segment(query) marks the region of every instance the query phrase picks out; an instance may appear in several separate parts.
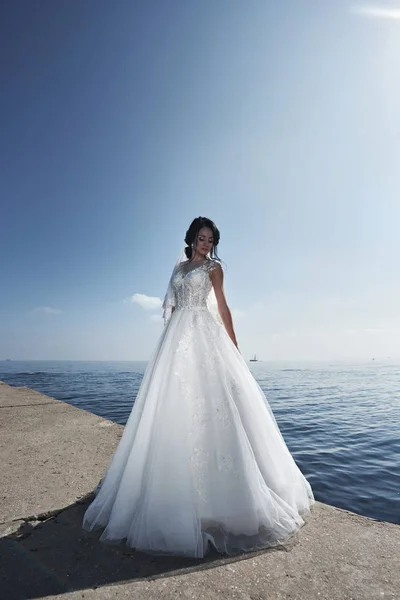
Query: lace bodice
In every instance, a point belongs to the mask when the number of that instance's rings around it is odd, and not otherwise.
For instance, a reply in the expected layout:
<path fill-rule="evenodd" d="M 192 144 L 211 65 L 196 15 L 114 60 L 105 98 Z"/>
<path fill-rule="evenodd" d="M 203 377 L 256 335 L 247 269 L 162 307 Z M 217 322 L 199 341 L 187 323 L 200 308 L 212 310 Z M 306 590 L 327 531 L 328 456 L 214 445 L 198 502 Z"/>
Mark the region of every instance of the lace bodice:
<path fill-rule="evenodd" d="M 196 263 L 180 263 L 174 273 L 171 281 L 174 298 L 174 305 L 177 310 L 182 309 L 207 308 L 207 299 L 212 287 L 212 283 L 209 274 L 213 270 L 217 267 L 217 261 L 213 260 L 208 260 L 203 263 L 196 265 Z"/>
<path fill-rule="evenodd" d="M 169 322 L 174 308 L 178 310 L 193 309 L 209 309 L 218 321 L 219 319 L 217 306 L 215 295 L 212 291 L 212 283 L 210 277 L 210 272 L 218 267 L 219 263 L 217 260 L 211 259 L 200 263 L 190 263 L 187 261 L 181 262 L 176 265 L 171 276 L 163 304 L 163 317 L 165 325 Z"/>

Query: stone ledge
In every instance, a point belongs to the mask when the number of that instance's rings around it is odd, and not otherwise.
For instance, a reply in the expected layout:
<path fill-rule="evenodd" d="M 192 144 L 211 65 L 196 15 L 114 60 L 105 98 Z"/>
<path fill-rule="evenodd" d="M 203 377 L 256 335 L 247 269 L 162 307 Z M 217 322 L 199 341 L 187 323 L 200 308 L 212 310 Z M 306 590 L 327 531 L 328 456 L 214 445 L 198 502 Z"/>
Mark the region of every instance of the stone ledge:
<path fill-rule="evenodd" d="M 305 526 L 284 546 L 265 551 L 227 558 L 214 553 L 202 560 L 185 559 L 174 557 L 151 557 L 122 545 L 111 546 L 98 543 L 100 532 L 86 533 L 81 530 L 82 518 L 91 494 L 102 476 L 123 429 L 114 423 L 24 388 L 13 388 L 0 383 L 0 406 L 6 402 L 12 407 L 0 411 L 0 456 L 2 467 L 0 477 L 0 598 L 7 600 L 47 599 L 80 600 L 136 599 L 149 600 L 201 599 L 206 600 L 388 600 L 400 600 L 400 526 L 367 518 L 317 502 Z M 28 406 L 20 406 L 22 396 Z"/>

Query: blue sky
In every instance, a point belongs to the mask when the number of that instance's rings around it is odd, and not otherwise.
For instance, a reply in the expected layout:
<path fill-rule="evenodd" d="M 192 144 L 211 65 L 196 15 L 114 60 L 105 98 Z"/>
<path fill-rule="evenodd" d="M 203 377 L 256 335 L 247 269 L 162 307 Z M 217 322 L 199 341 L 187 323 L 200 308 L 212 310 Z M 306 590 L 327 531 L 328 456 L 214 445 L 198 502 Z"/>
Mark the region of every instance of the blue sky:
<path fill-rule="evenodd" d="M 0 9 L 0 35 L 3 57 L 0 82 L 0 276 L 0 358 L 37 359 L 147 360 L 162 329 L 156 301 L 132 302 L 133 294 L 161 299 L 190 221 L 200 214 L 214 219 L 221 231 L 220 255 L 226 264 L 226 288 L 242 352 L 246 357 L 255 352 L 263 359 L 371 358 L 400 357 L 400 281 L 398 276 L 400 204 L 400 82 L 398 74 L 400 51 L 400 2 L 354 2 L 223 0 L 217 2 L 68 0 L 32 2 L 17 0 L 3 3 Z"/>

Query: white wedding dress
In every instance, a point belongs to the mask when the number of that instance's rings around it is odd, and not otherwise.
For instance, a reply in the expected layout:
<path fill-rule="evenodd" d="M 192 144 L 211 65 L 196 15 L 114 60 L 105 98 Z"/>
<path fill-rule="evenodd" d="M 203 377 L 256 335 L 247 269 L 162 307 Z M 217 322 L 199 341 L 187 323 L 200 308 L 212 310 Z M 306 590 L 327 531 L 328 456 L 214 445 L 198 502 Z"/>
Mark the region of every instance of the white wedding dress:
<path fill-rule="evenodd" d="M 125 538 L 128 544 L 136 549 L 159 554 L 167 553 L 202 558 L 211 542 L 219 552 L 230 554 L 267 547 L 283 541 L 300 527 L 314 500 L 311 488 L 294 461 L 280 433 L 275 419 L 262 391 L 222 325 L 209 310 L 207 302 L 212 285 L 209 273 L 217 263 L 210 259 L 188 271 L 184 262 L 175 268 L 165 303 L 167 313 L 175 308 L 161 336 L 155 352 L 149 363 L 121 440 L 110 462 L 96 496 L 85 513 L 83 527 L 88 530 L 104 528 L 101 541 L 118 542 Z"/>

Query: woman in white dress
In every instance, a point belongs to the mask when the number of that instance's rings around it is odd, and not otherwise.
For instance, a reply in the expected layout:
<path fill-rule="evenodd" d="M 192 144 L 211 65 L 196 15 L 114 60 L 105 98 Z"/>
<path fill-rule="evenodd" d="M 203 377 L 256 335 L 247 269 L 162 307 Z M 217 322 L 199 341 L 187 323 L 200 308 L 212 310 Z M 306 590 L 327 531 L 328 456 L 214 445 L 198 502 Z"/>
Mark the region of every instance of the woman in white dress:
<path fill-rule="evenodd" d="M 222 268 L 216 253 L 220 235 L 214 222 L 199 216 L 190 226 L 185 237 L 187 259 L 177 263 L 172 274 L 163 306 L 166 325 L 147 368 L 133 408 L 118 446 L 109 464 L 96 496 L 85 513 L 83 527 L 88 530 L 104 528 L 100 540 L 114 543 L 125 539 L 128 545 L 145 552 L 203 557 L 211 544 L 221 553 L 232 554 L 264 548 L 281 542 L 300 528 L 314 500 L 311 487 L 295 463 L 284 441 L 268 403 L 238 349 L 231 316 L 224 293 Z M 211 298 L 215 298 L 220 319 L 213 314 Z"/>

